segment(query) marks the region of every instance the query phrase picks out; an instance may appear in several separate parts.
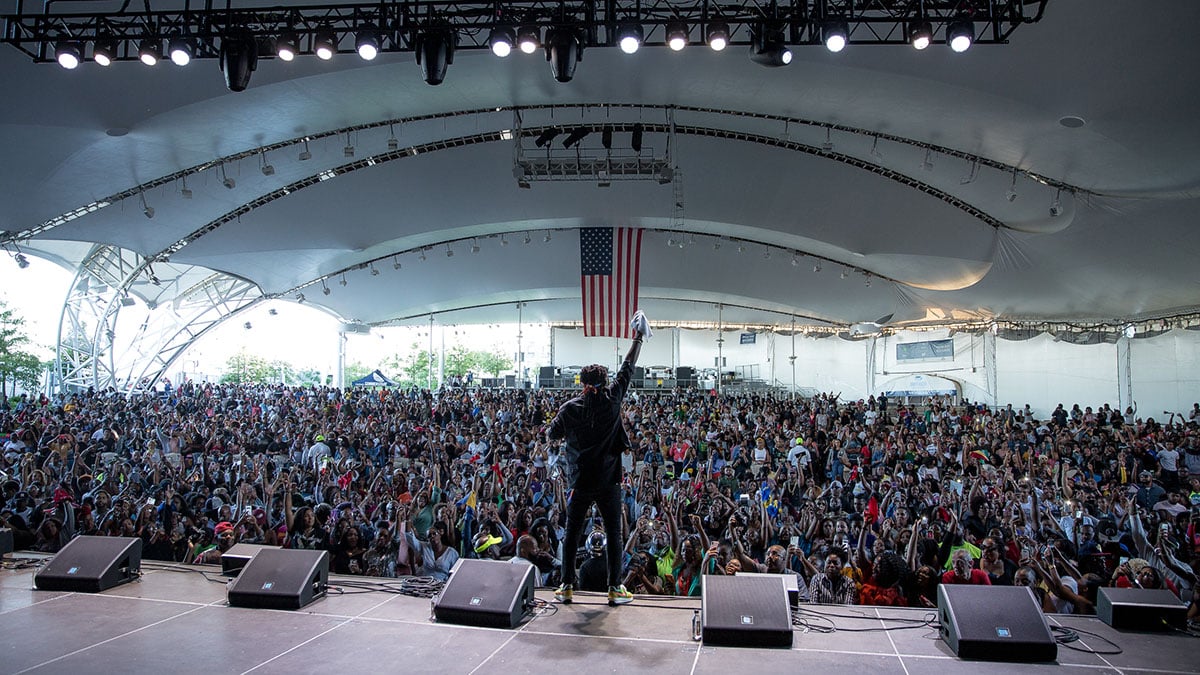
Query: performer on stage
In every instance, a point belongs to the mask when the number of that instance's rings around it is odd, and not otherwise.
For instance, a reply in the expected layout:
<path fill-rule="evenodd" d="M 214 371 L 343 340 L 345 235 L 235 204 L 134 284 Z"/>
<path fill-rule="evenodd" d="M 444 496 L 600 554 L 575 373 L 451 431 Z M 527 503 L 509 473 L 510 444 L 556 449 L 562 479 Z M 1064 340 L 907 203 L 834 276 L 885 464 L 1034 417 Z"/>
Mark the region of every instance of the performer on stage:
<path fill-rule="evenodd" d="M 550 440 L 566 439 L 559 462 L 569 494 L 566 533 L 563 547 L 562 584 L 555 592 L 555 599 L 565 604 L 571 603 L 576 577 L 576 556 L 582 529 L 590 507 L 595 502 L 604 523 L 607 545 L 608 605 L 613 606 L 630 603 L 633 598 L 621 582 L 622 555 L 621 482 L 622 475 L 621 454 L 631 444 L 621 421 L 622 401 L 630 384 L 643 339 L 649 335 L 649 325 L 640 309 L 631 322 L 635 337 L 614 382 L 608 385 L 607 370 L 597 363 L 581 369 L 580 380 L 584 387 L 583 393 L 565 403 L 547 428 Z"/>

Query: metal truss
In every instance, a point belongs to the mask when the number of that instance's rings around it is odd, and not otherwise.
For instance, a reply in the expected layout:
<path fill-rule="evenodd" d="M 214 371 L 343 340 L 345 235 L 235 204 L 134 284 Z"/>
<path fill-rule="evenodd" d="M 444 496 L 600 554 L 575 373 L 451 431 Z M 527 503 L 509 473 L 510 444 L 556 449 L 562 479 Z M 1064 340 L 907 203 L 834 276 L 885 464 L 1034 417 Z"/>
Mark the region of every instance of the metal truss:
<path fill-rule="evenodd" d="M 200 282 L 174 296 L 167 307 L 159 307 L 156 299 L 145 299 L 149 314 L 128 345 L 117 350 L 117 325 L 121 309 L 136 305 L 132 291 L 134 284 L 150 280 L 155 287 L 171 287 L 198 268 L 160 265 L 157 272 L 166 278 L 160 280 L 150 260 L 135 252 L 110 245 L 96 245 L 80 264 L 65 302 L 60 321 L 56 358 L 56 369 L 60 391 L 75 391 L 89 388 L 131 391 L 161 378 L 170 364 L 198 338 L 222 320 L 260 300 L 263 294 L 255 284 L 223 273 L 212 273 Z"/>
<path fill-rule="evenodd" d="M 310 53 L 319 33 L 333 32 L 337 52 L 354 52 L 354 39 L 337 39 L 351 33 L 372 32 L 383 52 L 414 52 L 423 30 L 451 31 L 459 49 L 487 49 L 491 28 L 565 28 L 575 31 L 583 47 L 615 46 L 619 25 L 634 21 L 642 25 L 647 45 L 664 45 L 668 23 L 682 22 L 693 44 L 704 42 L 706 27 L 716 22 L 728 25 L 730 44 L 751 44 L 751 31 L 776 30 L 794 45 L 820 45 L 822 28 L 829 21 L 846 21 L 849 44 L 906 44 L 907 24 L 919 20 L 931 22 L 935 43 L 944 43 L 948 24 L 965 19 L 974 22 L 974 41 L 979 44 L 1005 44 L 1016 27 L 1040 20 L 1047 0 L 788 0 L 760 3 L 750 0 L 729 2 L 657 0 L 518 0 L 469 2 L 450 0 L 382 0 L 370 3 L 337 3 L 271 8 L 193 7 L 190 1 L 180 8 L 141 11 L 125 9 L 107 12 L 52 12 L 49 4 L 18 1 L 13 14 L 3 15 L 3 41 L 13 45 L 38 62 L 53 62 L 56 42 L 103 43 L 113 47 L 113 60 L 137 60 L 139 46 L 145 39 L 159 43 L 178 36 L 193 40 L 193 58 L 219 58 L 222 41 L 231 36 L 256 39 L 263 57 L 273 58 L 276 40 L 295 39 L 299 49 Z"/>

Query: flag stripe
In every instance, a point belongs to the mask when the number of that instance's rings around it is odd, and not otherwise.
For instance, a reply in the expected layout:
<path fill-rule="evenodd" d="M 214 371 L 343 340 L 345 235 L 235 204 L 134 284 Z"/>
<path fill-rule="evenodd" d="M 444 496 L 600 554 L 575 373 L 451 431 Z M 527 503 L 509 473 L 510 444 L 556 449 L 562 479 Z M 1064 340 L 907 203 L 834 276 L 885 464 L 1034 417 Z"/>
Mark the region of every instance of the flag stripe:
<path fill-rule="evenodd" d="M 632 337 L 628 322 L 638 306 L 640 273 L 640 253 L 643 231 L 639 228 L 580 228 L 580 235 L 582 312 L 585 336 Z"/>

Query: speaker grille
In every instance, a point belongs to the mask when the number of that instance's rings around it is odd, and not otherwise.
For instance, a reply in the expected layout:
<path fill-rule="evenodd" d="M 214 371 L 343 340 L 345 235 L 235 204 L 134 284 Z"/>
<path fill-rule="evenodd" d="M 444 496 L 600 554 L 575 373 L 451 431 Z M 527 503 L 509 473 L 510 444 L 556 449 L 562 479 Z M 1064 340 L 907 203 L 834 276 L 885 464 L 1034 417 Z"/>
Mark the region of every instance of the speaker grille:
<path fill-rule="evenodd" d="M 702 636 L 705 644 L 736 646 L 791 646 L 793 637 L 789 601 L 782 575 L 724 576 L 704 575 L 702 579 Z"/>

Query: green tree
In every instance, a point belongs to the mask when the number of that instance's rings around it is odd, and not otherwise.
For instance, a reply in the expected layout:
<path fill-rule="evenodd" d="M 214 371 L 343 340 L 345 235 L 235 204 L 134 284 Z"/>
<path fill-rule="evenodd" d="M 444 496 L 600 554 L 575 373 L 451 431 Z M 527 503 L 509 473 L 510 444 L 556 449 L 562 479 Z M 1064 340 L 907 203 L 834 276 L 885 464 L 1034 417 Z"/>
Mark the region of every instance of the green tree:
<path fill-rule="evenodd" d="M 413 342 L 407 354 L 397 354 L 386 360 L 385 365 L 398 375 L 401 385 L 407 387 L 415 385 L 422 388 L 427 387 L 430 381 L 431 363 L 429 352 L 419 346 L 417 342 Z"/>
<path fill-rule="evenodd" d="M 279 378 L 279 370 L 275 364 L 260 356 L 248 354 L 243 350 L 228 359 L 225 366 L 225 371 L 219 382 L 236 384 L 278 382 Z"/>
<path fill-rule="evenodd" d="M 0 395 L 7 395 L 10 381 L 15 395 L 17 385 L 29 389 L 36 389 L 39 385 L 42 372 L 44 367 L 40 360 L 30 351 L 31 341 L 25 331 L 25 320 L 0 300 Z"/>
<path fill-rule="evenodd" d="M 449 378 L 463 376 L 469 371 L 476 368 L 477 357 L 479 352 L 468 350 L 464 345 L 454 345 L 445 355 L 445 377 Z"/>
<path fill-rule="evenodd" d="M 346 365 L 344 371 L 344 380 L 347 387 L 353 382 L 373 372 L 373 369 L 359 362 L 355 362 Z"/>
<path fill-rule="evenodd" d="M 475 353 L 476 357 L 476 367 L 494 377 L 498 377 L 501 372 L 513 369 L 512 360 L 505 356 L 497 352 L 484 352 L 480 351 Z"/>

